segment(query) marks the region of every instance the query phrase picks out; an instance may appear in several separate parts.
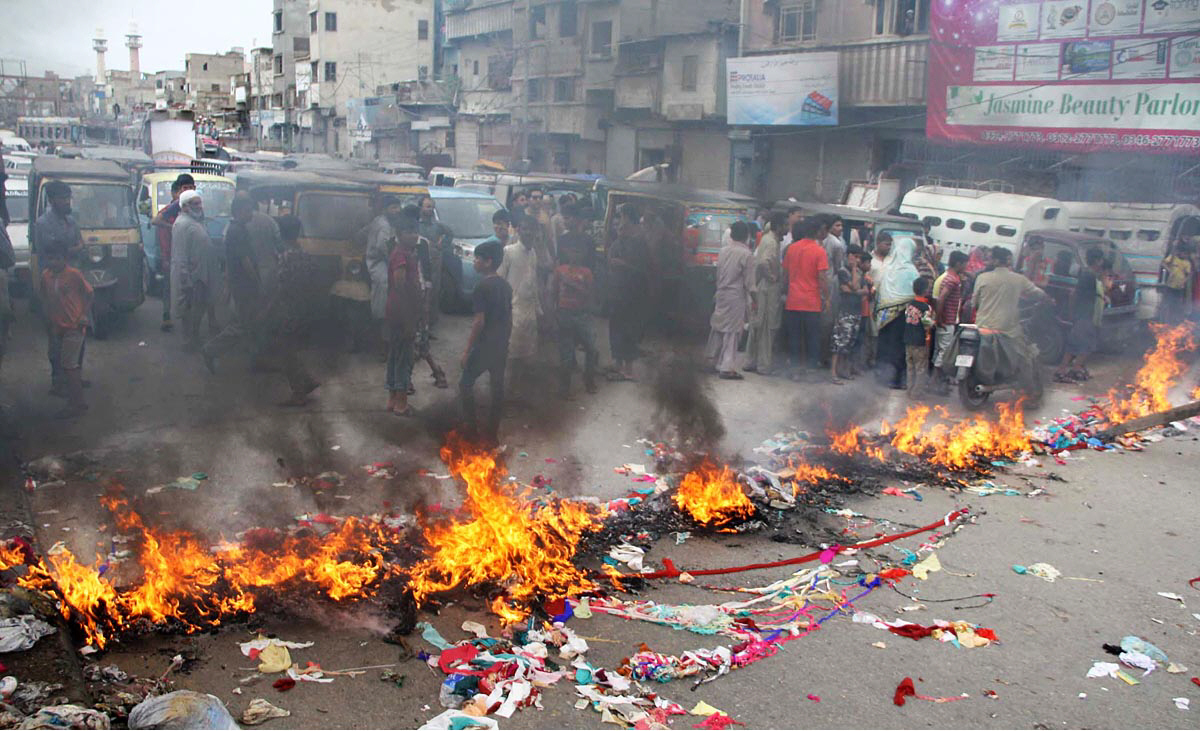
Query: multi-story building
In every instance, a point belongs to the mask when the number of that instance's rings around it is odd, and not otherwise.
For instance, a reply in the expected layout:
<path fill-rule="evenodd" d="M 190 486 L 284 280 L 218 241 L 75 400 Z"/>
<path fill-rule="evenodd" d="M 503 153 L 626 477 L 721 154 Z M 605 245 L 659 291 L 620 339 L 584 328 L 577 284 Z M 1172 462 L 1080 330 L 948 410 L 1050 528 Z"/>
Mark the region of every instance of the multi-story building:
<path fill-rule="evenodd" d="M 186 102 L 186 76 L 183 71 L 175 70 L 165 70 L 154 73 L 155 101 L 155 108 L 160 109 L 172 108 L 182 105 Z"/>
<path fill-rule="evenodd" d="M 296 78 L 297 57 L 308 58 L 309 48 L 309 35 L 308 0 L 273 0 L 272 23 L 272 65 L 273 87 L 269 109 L 260 113 L 261 136 L 259 142 L 263 146 L 290 149 L 292 143 L 296 110 L 297 83 Z"/>
<path fill-rule="evenodd" d="M 832 127 L 743 127 L 745 158 L 755 193 L 771 198 L 788 197 L 829 201 L 840 201 L 848 181 L 868 179 L 881 173 L 908 179 L 916 174 L 900 164 L 905 145 L 923 145 L 924 136 L 929 19 L 931 0 L 885 0 L 833 2 L 826 0 L 744 0 L 742 55 L 837 52 L 839 124 Z"/>
<path fill-rule="evenodd" d="M 445 40 L 447 45 L 442 72 L 445 78 L 454 80 L 457 87 L 457 111 L 454 124 L 455 164 L 469 168 L 479 159 L 510 162 L 519 148 L 515 129 L 512 125 L 511 108 L 513 104 L 512 77 L 515 56 L 513 46 L 513 0 L 456 0 L 445 5 Z"/>
<path fill-rule="evenodd" d="M 304 151 L 348 154 L 352 146 L 347 130 L 347 101 L 351 98 L 362 98 L 375 93 L 378 87 L 407 80 L 425 81 L 432 78 L 434 51 L 434 0 L 310 0 L 308 6 L 308 57 L 297 55 L 295 63 L 299 135 L 299 148 Z M 308 73 L 301 75 L 301 63 L 308 63 Z"/>
<path fill-rule="evenodd" d="M 11 62 L 0 63 L 0 123 L 14 126 L 18 117 L 54 117 L 81 116 L 86 113 L 88 101 L 93 87 L 82 80 L 92 81 L 90 76 L 74 80 L 64 79 L 49 70 L 42 77 L 26 75 L 24 62 L 16 63 Z"/>
<path fill-rule="evenodd" d="M 228 52 L 221 54 L 190 53 L 185 55 L 185 92 L 188 106 L 198 114 L 215 119 L 231 109 L 231 78 L 245 72 L 245 54 L 242 48 L 233 48 Z"/>

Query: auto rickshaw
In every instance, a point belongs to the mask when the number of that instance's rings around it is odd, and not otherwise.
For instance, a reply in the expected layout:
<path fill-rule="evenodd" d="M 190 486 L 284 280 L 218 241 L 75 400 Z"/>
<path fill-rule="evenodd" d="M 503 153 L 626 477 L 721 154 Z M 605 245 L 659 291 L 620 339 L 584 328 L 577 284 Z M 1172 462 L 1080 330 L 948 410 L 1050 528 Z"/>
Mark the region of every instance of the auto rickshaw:
<path fill-rule="evenodd" d="M 370 185 L 310 171 L 280 170 L 248 170 L 238 174 L 236 190 L 247 192 L 259 205 L 259 210 L 271 216 L 295 215 L 301 225 L 298 247 L 315 258 L 333 307 L 352 326 L 370 323 L 370 278 L 365 264 L 366 242 L 365 229 L 373 217 L 372 198 L 375 193 Z"/>
<path fill-rule="evenodd" d="M 129 173 L 115 162 L 104 160 L 69 159 L 41 156 L 34 161 L 29 177 L 30 235 L 30 266 L 36 302 L 40 274 L 37 218 L 50 209 L 44 186 L 53 181 L 60 181 L 70 186 L 72 193 L 72 213 L 82 235 L 84 247 L 81 257 L 71 263 L 80 269 L 96 291 L 91 318 L 94 335 L 98 338 L 106 338 L 115 315 L 132 311 L 144 301 L 143 277 L 144 259 L 142 240 Z"/>
<path fill-rule="evenodd" d="M 750 209 L 742 202 L 736 202 L 715 191 L 704 191 L 683 186 L 624 181 L 606 182 L 599 186 L 606 194 L 603 244 L 596 257 L 596 274 L 598 282 L 606 273 L 606 251 L 616 236 L 616 212 L 624 203 L 635 203 L 641 208 L 644 218 L 643 231 L 650 249 L 653 280 L 650 289 L 657 301 L 652 303 L 656 310 L 654 318 L 668 329 L 692 332 L 706 330 L 713 307 L 716 278 L 716 262 L 727 229 L 736 221 L 750 222 Z"/>
<path fill-rule="evenodd" d="M 159 278 L 167 275 L 163 270 L 162 253 L 159 248 L 157 232 L 151 223 L 155 215 L 171 201 L 171 186 L 180 173 L 189 171 L 182 169 L 172 170 L 161 170 L 143 175 L 139 183 L 137 203 L 146 260 L 145 275 L 145 288 L 148 294 L 157 294 L 161 285 Z M 197 190 L 202 196 L 205 218 L 205 227 L 214 244 L 220 249 L 223 241 L 224 234 L 231 217 L 231 206 L 235 191 L 234 180 L 222 176 L 206 173 L 190 173 L 195 181 Z"/>

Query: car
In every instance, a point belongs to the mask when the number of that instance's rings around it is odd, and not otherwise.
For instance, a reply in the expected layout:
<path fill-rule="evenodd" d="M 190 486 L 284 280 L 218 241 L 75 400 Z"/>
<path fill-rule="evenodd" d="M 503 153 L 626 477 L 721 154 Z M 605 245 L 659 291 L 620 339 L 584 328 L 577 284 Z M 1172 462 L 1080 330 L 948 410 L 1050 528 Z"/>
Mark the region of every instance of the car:
<path fill-rule="evenodd" d="M 157 231 L 151 222 L 155 214 L 171 201 L 171 185 L 180 172 L 188 171 L 172 169 L 148 173 L 142 176 L 138 188 L 138 210 L 146 261 L 144 284 L 147 292 L 156 295 L 161 291 L 161 278 L 166 276 L 159 247 Z M 235 191 L 234 181 L 222 176 L 199 172 L 191 173 L 203 198 L 206 228 L 213 241 L 218 247 L 222 246 L 224 233 L 230 219 L 231 206 Z"/>
<path fill-rule="evenodd" d="M 6 230 L 13 246 L 16 262 L 12 274 L 14 279 L 13 294 L 29 294 L 31 285 L 30 262 L 30 250 L 28 234 L 29 224 L 29 203 L 28 182 L 26 178 L 10 176 L 5 183 L 6 207 L 11 221 Z"/>
<path fill-rule="evenodd" d="M 463 312 L 469 308 L 473 291 L 480 278 L 474 267 L 474 252 L 475 246 L 493 236 L 492 216 L 503 208 L 490 193 L 455 187 L 432 186 L 428 191 L 433 200 L 438 220 L 448 228 L 452 234 L 453 246 L 443 256 L 444 269 L 441 308 L 449 312 Z"/>

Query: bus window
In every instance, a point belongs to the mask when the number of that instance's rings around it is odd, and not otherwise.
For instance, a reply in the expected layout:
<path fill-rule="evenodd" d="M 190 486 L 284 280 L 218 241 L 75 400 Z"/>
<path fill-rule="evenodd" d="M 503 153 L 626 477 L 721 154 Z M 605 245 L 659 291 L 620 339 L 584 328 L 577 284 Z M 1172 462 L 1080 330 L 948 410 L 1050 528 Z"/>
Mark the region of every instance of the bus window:
<path fill-rule="evenodd" d="M 1127 241 L 1131 238 L 1133 233 L 1131 230 L 1110 229 L 1107 237 L 1114 241 Z"/>
<path fill-rule="evenodd" d="M 991 229 L 991 225 L 986 223 L 980 222 L 974 222 L 970 224 L 970 230 L 977 233 L 988 233 Z"/>
<path fill-rule="evenodd" d="M 1157 230 L 1149 229 L 1142 229 L 1138 231 L 1137 236 L 1140 241 L 1153 242 L 1158 240 L 1161 232 Z"/>
<path fill-rule="evenodd" d="M 929 227 L 936 227 L 942 225 L 942 219 L 938 217 L 934 216 L 927 216 L 922 219 L 922 221 L 925 225 Z"/>
<path fill-rule="evenodd" d="M 1056 207 L 1048 208 L 1044 212 L 1043 216 L 1045 220 L 1053 220 L 1057 218 L 1060 211 L 1060 209 Z"/>
<path fill-rule="evenodd" d="M 1083 232 L 1090 235 L 1100 237 L 1104 237 L 1105 233 L 1105 229 L 1100 228 L 1084 227 Z"/>
<path fill-rule="evenodd" d="M 946 227 L 955 230 L 960 230 L 966 227 L 965 222 L 959 219 L 947 219 L 945 223 Z"/>
<path fill-rule="evenodd" d="M 995 233 L 1000 236 L 1013 238 L 1017 232 L 1017 228 L 1005 225 L 998 225 L 995 230 Z"/>

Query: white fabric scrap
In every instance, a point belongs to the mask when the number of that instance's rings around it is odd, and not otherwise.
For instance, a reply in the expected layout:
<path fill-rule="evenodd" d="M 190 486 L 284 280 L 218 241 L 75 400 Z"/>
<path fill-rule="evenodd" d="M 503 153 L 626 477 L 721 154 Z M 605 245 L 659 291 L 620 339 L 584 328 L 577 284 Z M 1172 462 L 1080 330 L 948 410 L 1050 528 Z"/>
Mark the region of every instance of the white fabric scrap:
<path fill-rule="evenodd" d="M 465 728 L 488 729 L 499 729 L 499 723 L 493 718 L 471 716 L 456 709 L 449 709 L 429 720 L 419 727 L 419 731 L 447 731 L 451 728 L 454 721 L 460 719 L 469 719 L 470 725 Z"/>
<path fill-rule="evenodd" d="M 1148 675 L 1158 667 L 1157 663 L 1147 655 L 1139 652 L 1121 652 L 1118 660 L 1128 666 L 1144 670 L 1143 676 Z"/>
<path fill-rule="evenodd" d="M 1120 669 L 1119 665 L 1115 663 L 1096 661 L 1087 673 L 1087 678 L 1094 678 L 1109 677 L 1116 679 L 1117 674 Z"/>
<path fill-rule="evenodd" d="M 39 639 L 55 632 L 54 627 L 30 614 L 0 619 L 0 653 L 29 650 Z"/>
<path fill-rule="evenodd" d="M 271 645 L 279 646 L 291 649 L 303 649 L 313 646 L 313 642 L 300 643 L 287 641 L 276 638 L 268 638 L 261 635 L 254 640 L 238 644 L 244 656 L 250 657 L 253 650 L 257 650 L 261 653 L 267 647 Z"/>
<path fill-rule="evenodd" d="M 648 571 L 643 565 L 645 550 L 640 547 L 627 543 L 622 543 L 611 548 L 608 555 L 619 562 L 627 565 L 635 571 L 642 572 Z"/>
<path fill-rule="evenodd" d="M 1177 697 L 1172 699 L 1173 700 L 1177 708 L 1181 710 L 1186 711 L 1190 710 L 1190 699 L 1185 697 Z"/>

